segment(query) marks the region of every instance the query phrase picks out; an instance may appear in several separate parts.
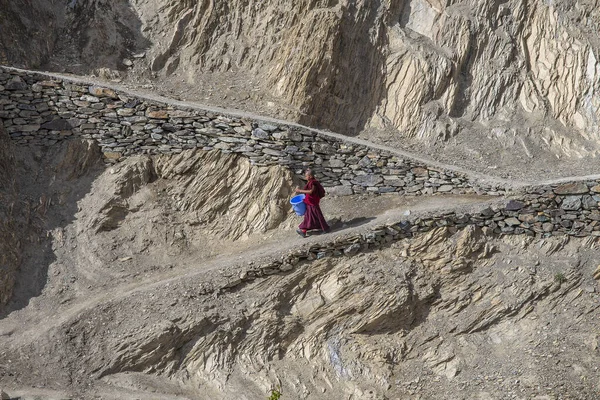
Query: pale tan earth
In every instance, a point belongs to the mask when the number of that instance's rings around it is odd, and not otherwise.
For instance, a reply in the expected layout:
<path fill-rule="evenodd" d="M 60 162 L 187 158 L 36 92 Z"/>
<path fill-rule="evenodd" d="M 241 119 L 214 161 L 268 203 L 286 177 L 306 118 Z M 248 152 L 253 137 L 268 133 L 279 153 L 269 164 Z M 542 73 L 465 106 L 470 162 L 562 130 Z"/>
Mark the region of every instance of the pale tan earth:
<path fill-rule="evenodd" d="M 275 388 L 282 391 L 282 399 L 498 399 L 600 399 L 600 297 L 597 284 L 600 243 L 592 238 L 500 236 L 472 227 L 456 231 L 442 228 L 401 241 L 385 249 L 349 257 L 321 259 L 226 290 L 220 289 L 249 268 L 297 250 L 420 213 L 478 209 L 498 200 L 475 196 L 326 196 L 321 206 L 334 231 L 304 239 L 293 232 L 300 221 L 287 203 L 298 180 L 282 167 L 252 167 L 245 159 L 213 152 L 184 152 L 174 157 L 135 157 L 106 168 L 95 143 L 75 140 L 49 148 L 14 148 L 0 129 L 0 390 L 23 399 L 267 399 Z M 495 176 L 534 181 L 597 173 L 600 72 L 600 3 L 596 0 L 463 1 L 413 0 L 366 1 L 326 0 L 283 2 L 136 0 L 0 0 L 0 62 L 13 66 L 72 73 L 190 101 L 295 121 L 418 153 L 446 163 Z"/>

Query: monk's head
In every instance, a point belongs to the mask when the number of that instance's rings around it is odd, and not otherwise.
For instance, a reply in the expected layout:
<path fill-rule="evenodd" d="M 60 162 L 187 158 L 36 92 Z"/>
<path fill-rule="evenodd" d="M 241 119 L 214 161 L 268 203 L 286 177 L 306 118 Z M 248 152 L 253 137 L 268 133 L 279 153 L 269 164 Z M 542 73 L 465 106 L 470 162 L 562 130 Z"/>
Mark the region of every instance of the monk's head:
<path fill-rule="evenodd" d="M 305 176 L 306 180 L 310 180 L 310 179 L 314 178 L 314 174 L 312 170 L 312 169 L 309 168 L 305 170 Z"/>

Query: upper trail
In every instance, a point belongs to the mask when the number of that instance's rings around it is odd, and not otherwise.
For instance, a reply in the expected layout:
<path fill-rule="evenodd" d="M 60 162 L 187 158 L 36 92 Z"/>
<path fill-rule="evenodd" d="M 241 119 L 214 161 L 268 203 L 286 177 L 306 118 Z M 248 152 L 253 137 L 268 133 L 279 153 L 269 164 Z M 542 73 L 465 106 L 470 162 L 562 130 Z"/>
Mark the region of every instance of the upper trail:
<path fill-rule="evenodd" d="M 503 187 L 516 189 L 521 187 L 551 185 L 568 182 L 592 180 L 600 179 L 600 174 L 576 176 L 568 176 L 550 179 L 543 179 L 532 181 L 500 178 L 492 175 L 484 174 L 454 165 L 439 162 L 427 157 L 396 148 L 371 142 L 366 140 L 305 126 L 297 123 L 256 114 L 235 109 L 215 107 L 192 101 L 182 101 L 162 96 L 152 92 L 138 89 L 132 89 L 126 86 L 89 77 L 62 74 L 42 71 L 28 70 L 0 65 L 3 69 L 27 73 L 34 73 L 78 84 L 97 85 L 119 91 L 131 96 L 150 101 L 157 102 L 177 107 L 216 113 L 231 117 L 251 119 L 310 130 L 325 136 L 368 147 L 385 151 L 403 158 L 410 159 L 427 165 L 437 169 L 452 171 L 466 176 L 475 181 L 490 185 L 498 185 Z"/>

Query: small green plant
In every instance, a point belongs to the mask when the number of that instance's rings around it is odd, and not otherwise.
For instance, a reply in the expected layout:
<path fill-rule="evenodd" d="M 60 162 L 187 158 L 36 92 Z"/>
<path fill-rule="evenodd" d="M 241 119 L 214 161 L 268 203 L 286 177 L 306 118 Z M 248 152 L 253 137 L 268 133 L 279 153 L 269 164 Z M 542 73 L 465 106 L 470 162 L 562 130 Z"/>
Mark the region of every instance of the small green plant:
<path fill-rule="evenodd" d="M 564 274 L 562 273 L 556 273 L 554 276 L 554 280 L 560 284 L 564 283 L 567 280 Z"/>
<path fill-rule="evenodd" d="M 282 395 L 282 393 L 277 389 L 273 389 L 272 388 L 270 398 L 269 396 L 268 400 L 280 400 Z"/>

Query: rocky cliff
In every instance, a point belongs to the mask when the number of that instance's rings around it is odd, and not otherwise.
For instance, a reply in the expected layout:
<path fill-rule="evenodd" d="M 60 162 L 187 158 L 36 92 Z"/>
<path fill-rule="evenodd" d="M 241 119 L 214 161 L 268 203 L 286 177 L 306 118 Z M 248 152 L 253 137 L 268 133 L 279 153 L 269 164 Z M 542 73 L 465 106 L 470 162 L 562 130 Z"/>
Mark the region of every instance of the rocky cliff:
<path fill-rule="evenodd" d="M 304 0 L 291 4 L 274 1 L 257 3 L 238 1 L 221 2 L 203 1 L 195 2 L 143 0 L 120 2 L 74 0 L 65 4 L 31 1 L 27 6 L 13 3 L 3 9 L 2 17 L 15 29 L 3 29 L 0 40 L 5 62 L 34 66 L 45 59 L 47 68 L 106 74 L 106 70 L 128 71 L 132 82 L 144 78 L 158 86 L 167 82 L 187 95 L 227 105 L 247 106 L 262 105 L 262 110 L 352 135 L 365 129 L 385 130 L 387 140 L 415 138 L 429 143 L 447 140 L 462 133 L 495 147 L 517 146 L 530 156 L 540 148 L 555 154 L 577 157 L 592 154 L 598 150 L 600 91 L 599 37 L 600 17 L 598 1 L 509 0 L 504 2 L 421 0 L 356 1 Z M 37 33 L 28 37 L 21 53 L 9 44 L 24 42 L 22 33 L 31 33 L 24 19 L 42 16 Z"/>
<path fill-rule="evenodd" d="M 195 2 L 139 0 L 113 2 L 76 0 L 47 7 L 49 13 L 39 25 L 44 37 L 32 36 L 31 52 L 15 53 L 7 44 L 23 39 L 4 29 L 0 38 L 8 62 L 35 66 L 43 53 L 49 58 L 46 67 L 91 73 L 113 69 L 128 70 L 132 82 L 143 78 L 157 86 L 168 85 L 189 96 L 226 105 L 257 107 L 269 113 L 279 113 L 299 121 L 350 134 L 371 128 L 386 131 L 384 138 L 400 143 L 415 139 L 428 143 L 443 142 L 462 134 L 495 148 L 517 147 L 531 157 L 539 148 L 561 156 L 578 157 L 597 153 L 600 130 L 598 123 L 600 76 L 599 2 L 592 0 L 577 1 L 511 0 L 505 2 L 421 0 L 356 1 L 306 0 L 290 3 L 271 2 L 251 3 L 240 1 L 221 2 L 203 1 Z M 28 6 L 12 4 L 3 11 L 4 19 L 16 15 L 15 24 L 43 6 L 34 0 Z M 41 46 L 41 40 L 55 45 Z"/>
<path fill-rule="evenodd" d="M 593 278 L 599 252 L 597 242 L 586 239 L 557 237 L 541 240 L 523 236 L 497 237 L 489 229 L 470 226 L 459 230 L 443 227 L 395 243 L 389 248 L 344 258 L 327 258 L 296 266 L 292 271 L 280 272 L 230 289 L 216 289 L 225 276 L 207 268 L 185 277 L 117 291 L 97 297 L 92 289 L 80 307 L 66 308 L 60 319 L 48 323 L 33 340 L 28 332 L 4 340 L 10 356 L 18 349 L 35 357 L 17 359 L 11 367 L 23 383 L 39 385 L 41 381 L 49 388 L 85 386 L 87 391 L 69 396 L 83 399 L 105 394 L 157 399 L 264 399 L 276 387 L 283 393 L 282 399 L 347 399 L 566 398 L 593 399 L 597 398 L 598 299 Z M 228 266 L 229 273 L 238 272 L 237 266 Z M 97 264 L 108 273 L 110 268 Z"/>

